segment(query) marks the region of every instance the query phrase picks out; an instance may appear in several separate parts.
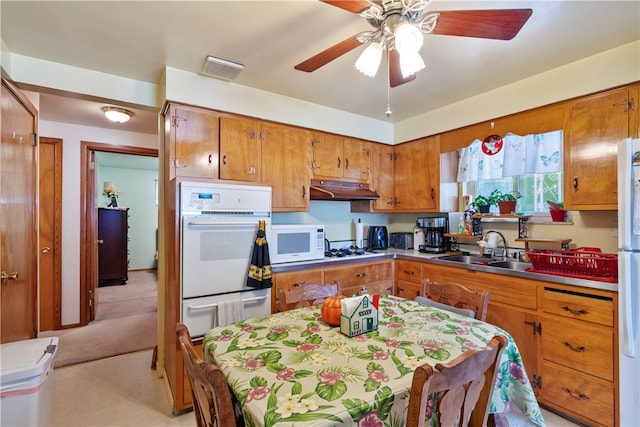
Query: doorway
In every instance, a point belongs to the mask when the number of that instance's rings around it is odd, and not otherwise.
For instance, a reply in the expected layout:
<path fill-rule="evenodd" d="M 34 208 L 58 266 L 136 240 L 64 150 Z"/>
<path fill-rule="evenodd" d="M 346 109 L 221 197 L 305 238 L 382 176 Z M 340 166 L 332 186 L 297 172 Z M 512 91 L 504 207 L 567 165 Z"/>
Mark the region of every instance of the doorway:
<path fill-rule="evenodd" d="M 81 218 L 80 231 L 82 238 L 80 244 L 80 294 L 81 298 L 80 311 L 80 321 L 82 325 L 88 324 L 94 317 L 99 304 L 98 298 L 98 258 L 97 199 L 98 183 L 96 173 L 96 153 L 116 153 L 137 156 L 158 157 L 158 150 L 138 147 L 118 145 L 81 141 L 81 187 L 80 198 Z"/>

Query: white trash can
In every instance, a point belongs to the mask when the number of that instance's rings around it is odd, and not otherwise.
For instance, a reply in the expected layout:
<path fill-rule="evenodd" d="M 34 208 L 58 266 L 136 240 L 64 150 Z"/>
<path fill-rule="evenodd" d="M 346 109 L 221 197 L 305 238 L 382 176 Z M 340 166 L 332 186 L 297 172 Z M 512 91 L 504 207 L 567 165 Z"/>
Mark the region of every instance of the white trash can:
<path fill-rule="evenodd" d="M 53 364 L 58 342 L 58 337 L 50 337 L 12 342 L 0 345 L 0 426 L 49 426 L 50 408 L 53 378 Z"/>

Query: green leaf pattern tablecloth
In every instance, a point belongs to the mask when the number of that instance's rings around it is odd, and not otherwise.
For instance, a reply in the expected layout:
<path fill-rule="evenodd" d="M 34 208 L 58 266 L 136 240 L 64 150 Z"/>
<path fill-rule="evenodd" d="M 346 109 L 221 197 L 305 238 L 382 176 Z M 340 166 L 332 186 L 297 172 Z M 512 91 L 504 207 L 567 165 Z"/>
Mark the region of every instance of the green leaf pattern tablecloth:
<path fill-rule="evenodd" d="M 222 368 L 241 405 L 247 426 L 275 426 L 332 425 L 369 427 L 378 426 L 399 427 L 404 425 L 412 377 L 415 367 L 427 363 L 431 365 L 452 360 L 467 350 L 484 347 L 495 334 L 504 334 L 509 340 L 500 362 L 500 369 L 491 404 L 491 412 L 505 412 L 514 403 L 533 423 L 543 426 L 544 422 L 517 348 L 509 334 L 496 326 L 394 296 L 382 295 L 379 306 L 379 330 L 351 338 L 341 334 L 339 327 L 330 327 L 322 320 L 319 307 L 298 309 L 215 328 L 204 336 L 204 357 Z"/>

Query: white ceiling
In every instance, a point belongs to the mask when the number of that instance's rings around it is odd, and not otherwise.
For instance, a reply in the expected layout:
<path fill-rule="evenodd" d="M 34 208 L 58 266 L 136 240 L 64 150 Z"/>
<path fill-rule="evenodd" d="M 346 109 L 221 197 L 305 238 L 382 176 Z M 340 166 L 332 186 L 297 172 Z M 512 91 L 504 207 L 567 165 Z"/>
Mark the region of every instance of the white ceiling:
<path fill-rule="evenodd" d="M 13 1 L 1 0 L 1 39 L 12 53 L 99 71 L 143 81 L 158 83 L 165 66 L 199 73 L 207 54 L 244 64 L 245 68 L 236 79 L 236 83 L 383 120 L 399 121 L 640 39 L 640 1 L 539 1 L 523 0 L 471 1 L 433 0 L 427 10 L 531 8 L 534 13 L 514 40 L 501 41 L 447 36 L 427 35 L 421 54 L 428 68 L 419 72 L 415 81 L 390 89 L 392 118 L 386 119 L 387 77 L 382 66 L 375 79 L 362 75 L 353 66 L 363 47 L 359 47 L 312 73 L 296 71 L 294 65 L 347 38 L 371 28 L 364 18 L 316 0 L 255 1 Z M 40 113 L 41 119 L 83 124 L 110 128 L 99 109 L 110 100 L 93 100 L 87 103 L 65 93 L 41 96 Z M 151 133 L 157 133 L 157 112 L 128 105 L 137 115 L 124 127 L 120 125 L 114 128 Z M 46 89 L 34 88 L 45 93 Z"/>

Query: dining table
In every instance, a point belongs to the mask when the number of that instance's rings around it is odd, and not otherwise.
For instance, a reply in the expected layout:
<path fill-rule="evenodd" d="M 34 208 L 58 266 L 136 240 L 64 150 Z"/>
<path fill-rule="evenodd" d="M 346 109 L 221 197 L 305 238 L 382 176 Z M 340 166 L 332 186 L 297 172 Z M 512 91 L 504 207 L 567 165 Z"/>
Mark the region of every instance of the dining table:
<path fill-rule="evenodd" d="M 223 371 L 241 409 L 246 426 L 379 426 L 400 427 L 405 425 L 412 378 L 416 367 L 425 364 L 434 365 L 451 361 L 467 351 L 485 347 L 494 335 L 501 334 L 509 339 L 499 361 L 499 368 L 490 404 L 490 413 L 508 412 L 514 404 L 533 425 L 545 426 L 543 418 L 516 344 L 508 333 L 495 325 L 411 300 L 384 294 L 378 300 L 378 329 L 351 338 L 341 333 L 340 327 L 328 325 L 322 318 L 320 305 L 290 310 L 214 328 L 206 333 L 203 339 L 203 356 L 206 361 L 217 364 Z M 438 425 L 430 420 L 426 425 Z"/>

